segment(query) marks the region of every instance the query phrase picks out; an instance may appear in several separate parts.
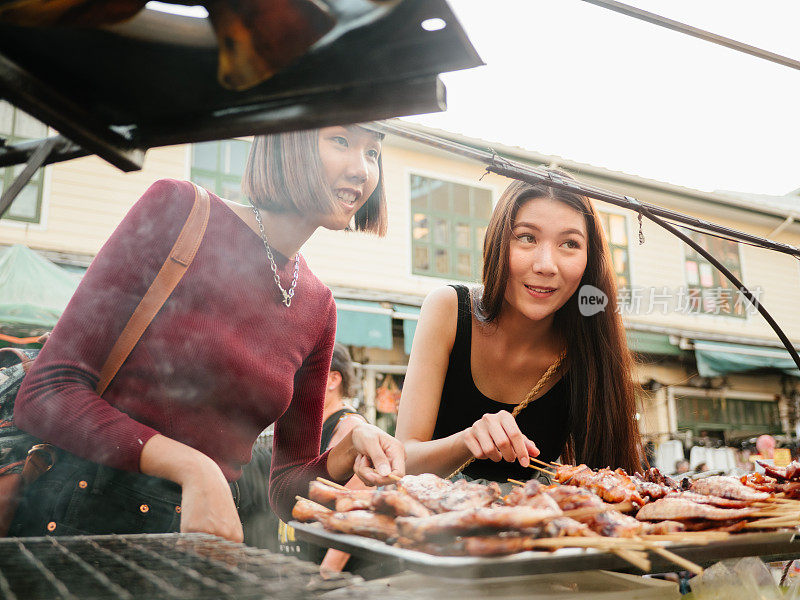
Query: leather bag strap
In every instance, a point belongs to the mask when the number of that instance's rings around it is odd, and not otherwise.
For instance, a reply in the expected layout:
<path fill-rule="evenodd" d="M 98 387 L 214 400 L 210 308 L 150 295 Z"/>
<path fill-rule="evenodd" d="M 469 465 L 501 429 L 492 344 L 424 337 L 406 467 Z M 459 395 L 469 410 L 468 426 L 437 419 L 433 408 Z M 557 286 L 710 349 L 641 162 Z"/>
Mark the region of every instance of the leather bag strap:
<path fill-rule="evenodd" d="M 195 192 L 195 201 L 187 219 L 170 253 L 153 282 L 143 297 L 117 340 L 101 370 L 100 377 L 96 390 L 98 394 L 102 395 L 145 331 L 183 276 L 193 260 L 206 230 L 210 212 L 210 200 L 206 190 L 194 184 Z"/>

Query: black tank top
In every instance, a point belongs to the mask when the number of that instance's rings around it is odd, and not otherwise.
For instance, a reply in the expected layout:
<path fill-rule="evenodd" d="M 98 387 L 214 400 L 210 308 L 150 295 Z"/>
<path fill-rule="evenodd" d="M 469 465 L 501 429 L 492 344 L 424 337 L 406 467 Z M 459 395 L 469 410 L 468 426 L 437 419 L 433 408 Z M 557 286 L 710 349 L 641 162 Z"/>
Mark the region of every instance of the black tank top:
<path fill-rule="evenodd" d="M 327 449 L 338 425 L 342 417 L 352 414 L 356 415 L 360 414 L 354 409 L 347 406 L 334 413 L 333 413 L 324 421 L 322 429 L 320 444 L 320 454 L 324 453 Z"/>
<path fill-rule="evenodd" d="M 480 392 L 474 382 L 471 369 L 472 312 L 468 287 L 461 285 L 454 285 L 458 298 L 457 331 L 446 374 L 433 439 L 439 439 L 452 435 L 469 427 L 486 413 L 495 413 L 501 410 L 513 411 L 514 405 L 492 400 Z M 569 409 L 568 404 L 569 391 L 566 378 L 562 377 L 550 390 L 524 408 L 518 415 L 516 419 L 521 431 L 536 444 L 541 453 L 538 458 L 544 461 L 553 461 L 562 454 L 567 437 Z M 508 478 L 525 480 L 534 478 L 537 472 L 521 466 L 518 462 L 512 463 L 501 461 L 497 463 L 486 459 L 475 461 L 462 472 L 472 479 L 486 479 L 505 483 Z"/>

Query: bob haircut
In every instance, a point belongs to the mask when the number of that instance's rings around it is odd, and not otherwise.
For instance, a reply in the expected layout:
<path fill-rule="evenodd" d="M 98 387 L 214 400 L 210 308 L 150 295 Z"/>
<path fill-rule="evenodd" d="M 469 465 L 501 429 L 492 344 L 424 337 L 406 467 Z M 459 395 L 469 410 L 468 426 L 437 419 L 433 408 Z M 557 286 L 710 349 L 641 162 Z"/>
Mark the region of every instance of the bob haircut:
<path fill-rule="evenodd" d="M 641 471 L 642 450 L 635 418 L 637 384 L 633 381 L 634 360 L 628 348 L 621 316 L 617 311 L 617 291 L 616 276 L 604 232 L 596 211 L 587 198 L 569 191 L 541 184 L 536 185 L 515 181 L 505 190 L 494 210 L 487 229 L 484 244 L 483 289 L 475 291 L 473 299 L 474 313 L 482 324 L 496 322 L 502 311 L 509 272 L 509 251 L 514 221 L 519 210 L 527 201 L 543 198 L 554 200 L 570 206 L 584 217 L 587 233 L 587 264 L 579 286 L 592 285 L 601 290 L 609 300 L 605 310 L 589 317 L 580 315 L 577 290 L 555 314 L 553 327 L 564 339 L 567 351 L 565 379 L 569 385 L 569 407 L 570 417 L 568 440 L 563 456 L 565 461 L 584 463 L 593 468 L 621 467 L 630 472 Z M 574 179 L 563 171 L 551 171 L 564 179 Z"/>
<path fill-rule="evenodd" d="M 242 193 L 259 209 L 274 212 L 331 212 L 336 201 L 328 191 L 328 186 L 323 177 L 323 167 L 319 154 L 318 143 L 319 129 L 255 136 L 246 164 L 242 181 Z M 383 236 L 386 232 L 388 221 L 381 155 L 378 159 L 379 173 L 378 185 L 372 194 L 357 212 L 354 219 L 355 229 Z"/>

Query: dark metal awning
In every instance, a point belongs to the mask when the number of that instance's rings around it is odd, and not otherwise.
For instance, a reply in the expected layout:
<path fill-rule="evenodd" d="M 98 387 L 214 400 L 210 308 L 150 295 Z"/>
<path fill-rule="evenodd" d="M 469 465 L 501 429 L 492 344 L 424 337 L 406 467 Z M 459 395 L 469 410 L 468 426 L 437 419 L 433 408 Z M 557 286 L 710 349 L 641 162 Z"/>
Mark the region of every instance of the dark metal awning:
<path fill-rule="evenodd" d="M 483 64 L 445 0 L 398 0 L 378 3 L 367 0 L 331 0 L 327 3 L 337 12 L 337 25 L 294 64 L 269 80 L 246 91 L 228 91 L 217 82 L 217 42 L 208 20 L 145 10 L 127 23 L 96 29 L 19 27 L 0 22 L 0 96 L 58 131 L 62 135 L 33 161 L 29 161 L 43 144 L 0 145 L 0 167 L 25 162 L 49 163 L 93 153 L 127 172 L 141 168 L 145 151 L 152 147 L 371 120 L 445 109 L 444 86 L 438 78 L 439 73 L 473 67 Z M 440 28 L 421 26 L 433 18 Z"/>

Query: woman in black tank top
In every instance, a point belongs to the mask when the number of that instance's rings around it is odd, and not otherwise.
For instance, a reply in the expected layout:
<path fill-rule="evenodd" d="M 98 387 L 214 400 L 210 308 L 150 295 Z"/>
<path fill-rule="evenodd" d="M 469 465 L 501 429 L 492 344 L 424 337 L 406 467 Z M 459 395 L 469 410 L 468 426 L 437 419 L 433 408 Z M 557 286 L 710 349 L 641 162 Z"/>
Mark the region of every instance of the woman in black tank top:
<path fill-rule="evenodd" d="M 606 242 L 595 210 L 585 197 L 547 186 L 515 182 L 505 191 L 494 210 L 485 236 L 483 287 L 471 289 L 456 285 L 434 290 L 423 303 L 402 393 L 396 435 L 406 445 L 408 473 L 432 472 L 448 477 L 470 458 L 476 458 L 463 472 L 467 477 L 502 481 L 534 477 L 529 458 L 583 462 L 595 467 L 622 467 L 632 472 L 639 469 L 640 444 L 635 419 L 635 391 L 632 360 L 616 304 L 616 283 Z M 562 354 L 562 366 L 528 405 L 515 418 L 510 414 Z M 580 296 L 586 293 L 605 295 L 604 310 L 597 310 L 598 304 L 580 304 Z"/>

